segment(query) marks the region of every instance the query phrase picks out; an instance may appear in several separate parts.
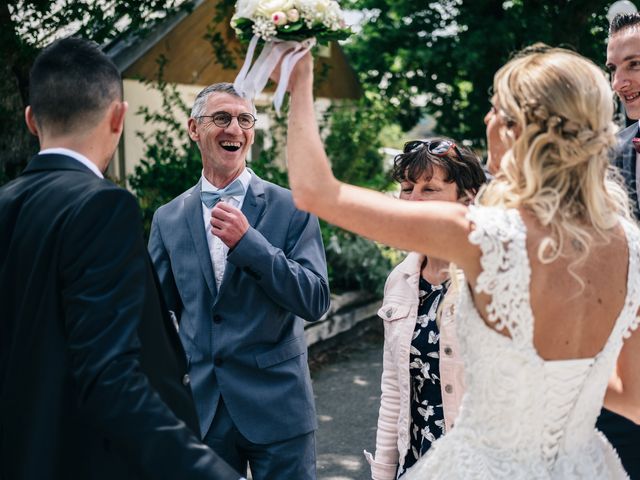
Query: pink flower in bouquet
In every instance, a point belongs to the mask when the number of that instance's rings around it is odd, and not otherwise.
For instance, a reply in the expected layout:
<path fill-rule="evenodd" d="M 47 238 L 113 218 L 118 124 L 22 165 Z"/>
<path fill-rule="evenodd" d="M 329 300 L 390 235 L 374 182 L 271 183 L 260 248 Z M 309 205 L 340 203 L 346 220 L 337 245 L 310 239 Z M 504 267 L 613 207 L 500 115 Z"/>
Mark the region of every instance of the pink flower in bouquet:
<path fill-rule="evenodd" d="M 274 24 L 279 26 L 284 25 L 289 22 L 288 21 L 287 16 L 284 12 L 278 11 L 272 14 L 271 18 Z"/>

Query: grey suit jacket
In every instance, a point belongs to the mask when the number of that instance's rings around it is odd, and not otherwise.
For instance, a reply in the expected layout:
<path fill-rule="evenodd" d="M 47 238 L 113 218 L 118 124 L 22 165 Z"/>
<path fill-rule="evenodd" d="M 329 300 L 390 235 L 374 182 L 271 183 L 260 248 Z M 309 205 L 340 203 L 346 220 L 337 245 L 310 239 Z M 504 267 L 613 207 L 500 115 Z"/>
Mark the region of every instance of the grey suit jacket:
<path fill-rule="evenodd" d="M 613 164 L 620 169 L 625 181 L 626 186 L 629 193 L 630 202 L 632 206 L 636 218 L 640 220 L 640 206 L 637 187 L 636 183 L 637 167 L 636 151 L 632 143 L 633 138 L 639 136 L 638 127 L 638 123 L 636 122 L 617 134 L 619 142 Z"/>
<path fill-rule="evenodd" d="M 219 292 L 216 286 L 203 222 L 199 183 L 159 209 L 154 215 L 149 243 L 149 250 L 160 280 L 170 310 L 174 311 L 179 323 L 179 332 L 188 358 L 190 379 L 203 437 L 208 432 L 221 394 L 236 426 L 244 436 L 254 443 L 272 443 L 307 433 L 317 428 L 302 320 L 316 321 L 328 310 L 330 302 L 325 256 L 317 218 L 295 208 L 290 191 L 260 179 L 253 173 L 242 209 L 251 226 L 229 255 Z"/>

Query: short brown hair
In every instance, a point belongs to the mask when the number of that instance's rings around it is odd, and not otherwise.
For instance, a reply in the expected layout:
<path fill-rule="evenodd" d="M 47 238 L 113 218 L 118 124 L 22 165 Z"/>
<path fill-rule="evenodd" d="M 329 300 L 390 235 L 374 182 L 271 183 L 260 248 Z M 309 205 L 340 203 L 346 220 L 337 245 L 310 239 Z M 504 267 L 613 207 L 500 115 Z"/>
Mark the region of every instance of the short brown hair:
<path fill-rule="evenodd" d="M 444 180 L 448 183 L 456 182 L 458 199 L 468 194 L 475 195 L 486 180 L 486 176 L 478 158 L 469 148 L 459 146 L 450 139 L 440 137 L 428 139 L 432 142 L 448 141 L 456 145 L 446 155 L 440 156 L 429 153 L 428 148 L 419 148 L 409 152 L 398 154 L 394 159 L 394 165 L 391 172 L 391 176 L 395 181 L 400 182 L 408 180 L 414 183 L 423 178 L 430 179 L 433 175 L 434 166 L 442 169 L 445 175 Z"/>

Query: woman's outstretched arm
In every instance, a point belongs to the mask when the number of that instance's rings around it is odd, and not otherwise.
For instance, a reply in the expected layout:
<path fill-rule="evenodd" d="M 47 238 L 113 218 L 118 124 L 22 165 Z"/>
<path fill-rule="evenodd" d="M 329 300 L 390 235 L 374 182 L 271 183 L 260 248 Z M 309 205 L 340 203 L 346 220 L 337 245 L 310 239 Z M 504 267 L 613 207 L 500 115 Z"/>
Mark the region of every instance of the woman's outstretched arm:
<path fill-rule="evenodd" d="M 331 223 L 374 240 L 405 250 L 414 251 L 455 262 L 472 276 L 479 271 L 479 249 L 468 242 L 470 224 L 465 216 L 467 208 L 460 204 L 449 202 L 409 202 L 392 198 L 378 192 L 342 183 L 334 177 L 320 137 L 313 104 L 313 60 L 308 54 L 296 64 L 289 85 L 291 96 L 287 143 L 287 154 L 290 183 L 296 205 L 300 208 L 313 213 Z"/>

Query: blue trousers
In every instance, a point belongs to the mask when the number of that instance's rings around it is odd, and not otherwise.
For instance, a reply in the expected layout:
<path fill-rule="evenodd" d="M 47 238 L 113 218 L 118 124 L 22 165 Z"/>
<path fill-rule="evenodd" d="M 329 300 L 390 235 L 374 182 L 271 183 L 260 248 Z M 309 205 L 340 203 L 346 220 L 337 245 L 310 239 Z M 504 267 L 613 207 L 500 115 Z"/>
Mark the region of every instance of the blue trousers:
<path fill-rule="evenodd" d="M 222 398 L 220 398 L 212 424 L 202 441 L 212 449 L 235 470 L 246 476 L 248 465 L 251 470 L 253 480 L 316 480 L 316 466 L 315 435 L 313 431 L 303 435 L 282 441 L 268 444 L 256 444 L 250 441 L 239 432 L 230 416 Z"/>

